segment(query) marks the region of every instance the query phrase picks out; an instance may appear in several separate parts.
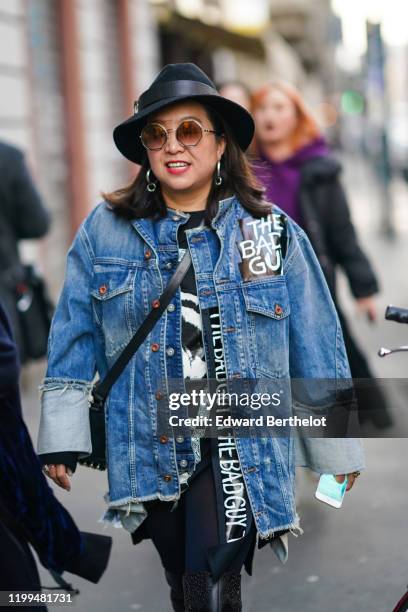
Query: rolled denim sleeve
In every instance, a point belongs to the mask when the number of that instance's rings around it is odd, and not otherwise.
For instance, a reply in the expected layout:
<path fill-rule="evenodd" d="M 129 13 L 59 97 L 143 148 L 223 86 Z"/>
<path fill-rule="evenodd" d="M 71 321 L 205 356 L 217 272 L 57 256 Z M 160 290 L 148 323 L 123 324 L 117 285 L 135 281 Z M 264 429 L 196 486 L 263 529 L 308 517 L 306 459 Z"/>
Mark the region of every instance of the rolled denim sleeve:
<path fill-rule="evenodd" d="M 41 401 L 41 416 L 37 449 L 39 454 L 67 451 L 74 451 L 86 456 L 92 451 L 89 420 L 89 397 L 96 371 L 94 328 L 90 287 L 93 269 L 93 252 L 83 223 L 68 251 L 64 284 L 52 322 L 48 343 L 48 363 L 45 377 L 39 388 Z"/>
<path fill-rule="evenodd" d="M 292 228 L 292 248 L 288 256 L 290 261 L 287 271 L 287 283 L 291 306 L 290 321 L 290 377 L 298 379 L 307 379 L 336 380 L 338 385 L 352 383 L 348 360 L 339 318 L 326 281 L 315 253 L 305 232 L 293 223 Z M 364 451 L 361 438 L 313 438 L 299 435 L 295 440 L 296 465 L 307 467 L 319 473 L 342 474 L 365 468 Z"/>

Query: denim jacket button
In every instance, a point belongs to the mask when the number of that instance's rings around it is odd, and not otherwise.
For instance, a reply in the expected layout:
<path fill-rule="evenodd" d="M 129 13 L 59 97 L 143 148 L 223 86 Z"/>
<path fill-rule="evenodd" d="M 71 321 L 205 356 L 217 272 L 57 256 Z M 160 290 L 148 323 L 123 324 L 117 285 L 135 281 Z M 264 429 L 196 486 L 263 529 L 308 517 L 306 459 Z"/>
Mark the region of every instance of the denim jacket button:
<path fill-rule="evenodd" d="M 164 444 L 168 442 L 169 439 L 168 436 L 164 435 L 161 435 L 159 439 L 160 443 Z"/>
<path fill-rule="evenodd" d="M 167 482 L 171 481 L 172 480 L 172 476 L 168 474 L 167 474 L 163 476 L 163 480 Z"/>
<path fill-rule="evenodd" d="M 176 442 L 179 443 L 185 442 L 184 441 L 184 437 L 182 436 L 177 436 L 176 438 Z"/>
<path fill-rule="evenodd" d="M 99 286 L 99 293 L 102 295 L 106 293 L 107 291 L 107 286 L 106 284 Z"/>
<path fill-rule="evenodd" d="M 155 396 L 155 397 L 157 400 L 161 400 L 163 397 L 163 393 L 160 391 L 156 391 Z"/>
<path fill-rule="evenodd" d="M 153 352 L 157 352 L 159 350 L 160 346 L 158 343 L 154 343 L 151 345 L 151 349 Z"/>
<path fill-rule="evenodd" d="M 187 467 L 188 463 L 189 462 L 185 459 L 181 459 L 179 463 L 180 467 Z"/>
<path fill-rule="evenodd" d="M 172 347 L 168 347 L 166 350 L 166 354 L 169 356 L 173 356 L 175 353 L 175 349 Z"/>
<path fill-rule="evenodd" d="M 276 315 L 281 315 L 283 313 L 283 309 L 279 304 L 275 304 L 275 306 L 274 311 Z"/>
<path fill-rule="evenodd" d="M 175 305 L 173 304 L 169 304 L 167 308 L 167 309 L 169 312 L 173 312 L 175 309 Z"/>
<path fill-rule="evenodd" d="M 152 254 L 150 250 L 146 250 L 144 254 L 144 256 L 147 260 L 148 259 L 150 258 Z"/>
<path fill-rule="evenodd" d="M 172 218 L 174 221 L 178 221 L 180 218 L 179 216 L 175 215 L 174 214 Z"/>
<path fill-rule="evenodd" d="M 164 269 L 170 269 L 174 266 L 173 265 L 171 261 L 168 262 L 167 261 L 164 267 L 166 268 Z"/>
<path fill-rule="evenodd" d="M 160 304 L 160 300 L 158 299 L 154 299 L 152 303 L 152 307 L 155 309 L 159 308 Z"/>

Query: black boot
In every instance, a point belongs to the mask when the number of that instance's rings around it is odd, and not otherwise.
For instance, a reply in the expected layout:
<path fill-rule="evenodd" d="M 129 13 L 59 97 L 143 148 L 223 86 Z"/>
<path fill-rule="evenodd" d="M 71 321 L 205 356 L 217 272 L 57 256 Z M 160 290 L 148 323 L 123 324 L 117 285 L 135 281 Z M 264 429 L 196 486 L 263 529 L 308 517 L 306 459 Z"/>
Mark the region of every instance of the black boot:
<path fill-rule="evenodd" d="M 184 599 L 183 583 L 182 574 L 175 573 L 165 570 L 165 575 L 168 585 L 171 587 L 170 596 L 174 612 L 185 612 Z"/>
<path fill-rule="evenodd" d="M 210 573 L 203 571 L 204 572 L 184 573 L 183 578 L 185 609 L 186 612 L 242 612 L 241 587 L 241 575 L 233 572 L 227 572 L 222 575 L 218 581 L 214 582 Z"/>

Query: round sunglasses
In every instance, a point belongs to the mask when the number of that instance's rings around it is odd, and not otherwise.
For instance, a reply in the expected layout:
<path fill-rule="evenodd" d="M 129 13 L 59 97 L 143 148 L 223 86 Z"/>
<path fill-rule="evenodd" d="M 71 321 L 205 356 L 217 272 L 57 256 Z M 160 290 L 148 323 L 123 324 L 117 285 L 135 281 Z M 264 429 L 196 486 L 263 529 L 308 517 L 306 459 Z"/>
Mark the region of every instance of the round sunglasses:
<path fill-rule="evenodd" d="M 185 147 L 193 147 L 198 145 L 205 133 L 212 133 L 217 134 L 217 131 L 204 128 L 197 120 L 191 119 L 181 121 L 176 129 L 167 129 L 159 123 L 148 123 L 142 130 L 140 137 L 142 143 L 145 148 L 151 150 L 158 150 L 162 149 L 168 139 L 168 133 L 175 131 L 177 141 Z"/>

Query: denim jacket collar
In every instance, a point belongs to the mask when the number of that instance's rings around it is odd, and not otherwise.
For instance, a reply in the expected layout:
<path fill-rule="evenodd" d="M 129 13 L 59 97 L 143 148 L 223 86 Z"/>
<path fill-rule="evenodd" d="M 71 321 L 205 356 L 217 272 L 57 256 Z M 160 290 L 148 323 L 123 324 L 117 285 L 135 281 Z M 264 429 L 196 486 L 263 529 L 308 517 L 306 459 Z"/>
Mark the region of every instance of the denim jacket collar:
<path fill-rule="evenodd" d="M 230 197 L 223 199 L 218 202 L 218 210 L 214 218 L 212 219 L 211 224 L 214 229 L 220 229 L 221 233 L 233 209 L 240 205 L 235 195 Z M 150 218 L 142 218 L 138 219 L 134 219 L 130 222 L 133 227 L 147 243 L 153 252 L 157 254 L 156 249 L 157 245 L 155 237 L 154 221 Z M 169 217 L 169 215 L 173 213 L 174 217 L 190 219 L 189 213 L 181 210 L 176 210 L 166 207 L 169 214 L 158 222 L 162 222 Z"/>

